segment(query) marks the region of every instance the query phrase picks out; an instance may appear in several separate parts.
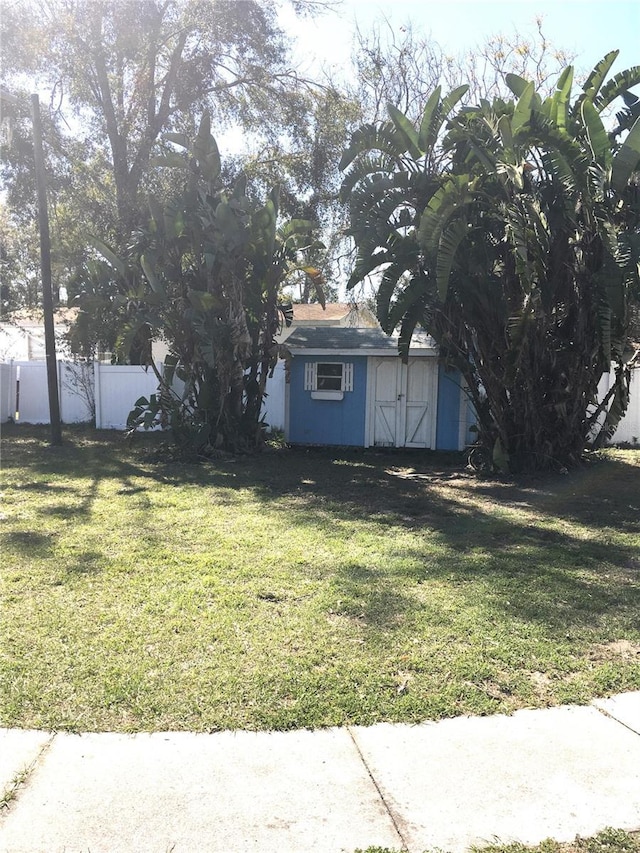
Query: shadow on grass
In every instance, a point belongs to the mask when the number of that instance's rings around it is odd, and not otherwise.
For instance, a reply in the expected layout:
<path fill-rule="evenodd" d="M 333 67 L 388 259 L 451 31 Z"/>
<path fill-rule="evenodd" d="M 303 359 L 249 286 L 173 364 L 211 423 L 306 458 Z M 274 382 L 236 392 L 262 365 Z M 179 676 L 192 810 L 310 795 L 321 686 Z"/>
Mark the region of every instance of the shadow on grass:
<path fill-rule="evenodd" d="M 78 504 L 70 509 L 62 504 L 47 508 L 51 515 L 90 514 L 92 501 L 102 479 L 119 480 L 121 495 L 151 491 L 157 486 L 247 489 L 272 513 L 283 514 L 291 526 L 306 526 L 328 538 L 337 536 L 337 525 L 368 521 L 393 543 L 402 531 L 412 531 L 397 544 L 403 558 L 393 567 L 337 561 L 332 573 L 336 616 L 391 629 L 421 606 L 415 596 L 405 593 L 406 582 L 428 584 L 431 579 L 454 583 L 472 608 L 481 589 L 485 602 L 513 619 L 542 624 L 557 636 L 629 615 L 640 610 L 640 570 L 637 542 L 626 543 L 640 534 L 639 466 L 610 458 L 565 476 L 532 477 L 515 482 L 479 481 L 466 472 L 461 454 L 360 451 L 286 450 L 249 458 L 223 460 L 202 465 L 150 464 L 144 453 L 159 439 L 146 435 L 131 448 L 116 434 L 91 433 L 70 437 L 62 448 L 46 447 L 46 432 L 21 426 L 8 431 L 4 467 L 10 477 L 12 466 L 32 472 L 34 490 L 45 476 L 91 476 L 91 488 L 77 491 Z M 15 548 L 47 549 L 50 538 L 36 533 L 13 534 Z M 77 573 L 91 571 L 92 559 L 78 561 Z"/>
<path fill-rule="evenodd" d="M 480 584 L 485 604 L 520 621 L 543 624 L 550 633 L 558 636 L 629 616 L 640 609 L 640 565 L 637 542 L 621 543 L 617 532 L 640 537 L 640 514 L 637 510 L 639 467 L 611 459 L 565 476 L 529 478 L 518 483 L 480 482 L 461 470 L 442 466 L 442 460 L 427 454 L 345 455 L 333 459 L 320 452 L 308 452 L 296 473 L 272 467 L 270 479 L 264 470 L 252 477 L 256 493 L 270 506 L 282 504 L 292 525 L 319 526 L 328 537 L 336 521 L 371 521 L 393 538 L 403 528 L 417 533 L 409 542 L 403 537 L 401 569 L 392 574 L 349 566 L 336 566 L 336 582 L 347 598 L 366 602 L 359 617 L 379 624 L 381 612 L 391 625 L 401 611 L 409 612 L 415 605 L 401 594 L 404 580 L 428 584 L 430 579 L 454 582 L 463 597 L 468 587 L 468 606 L 475 606 Z M 429 557 L 437 545 L 437 559 Z M 379 586 L 386 576 L 386 587 Z"/>
<path fill-rule="evenodd" d="M 332 586 L 336 599 L 336 605 L 329 615 L 365 626 L 372 626 L 386 630 L 391 630 L 397 627 L 408 617 L 420 609 L 420 604 L 415 597 L 403 593 L 401 584 L 390 584 L 376 569 L 352 563 L 337 564 L 333 573 Z"/>
<path fill-rule="evenodd" d="M 35 531 L 28 530 L 24 531 L 12 531 L 6 532 L 3 536 L 3 546 L 8 552 L 12 552 L 26 553 L 33 557 L 38 557 L 45 556 L 53 547 L 55 540 L 50 534 L 45 534 Z"/>
<path fill-rule="evenodd" d="M 100 573 L 100 564 L 104 558 L 100 552 L 88 550 L 78 555 L 75 562 L 66 566 L 67 573 L 71 575 L 88 575 Z"/>

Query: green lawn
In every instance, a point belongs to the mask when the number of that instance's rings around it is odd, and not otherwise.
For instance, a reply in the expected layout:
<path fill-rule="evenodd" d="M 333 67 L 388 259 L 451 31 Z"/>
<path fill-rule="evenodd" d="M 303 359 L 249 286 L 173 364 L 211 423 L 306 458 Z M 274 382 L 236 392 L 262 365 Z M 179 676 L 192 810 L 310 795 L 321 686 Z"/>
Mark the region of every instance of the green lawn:
<path fill-rule="evenodd" d="M 78 730 L 275 729 L 431 719 L 463 714 L 486 714 L 567 702 L 585 702 L 597 695 L 640 688 L 640 451 L 611 451 L 578 473 L 511 483 L 476 480 L 466 472 L 458 455 L 280 450 L 255 457 L 197 465 L 161 464 L 152 451 L 158 437 L 142 436 L 130 445 L 118 434 L 66 431 L 64 448 L 48 448 L 46 428 L 3 427 L 2 617 L 0 631 L 0 725 Z"/>

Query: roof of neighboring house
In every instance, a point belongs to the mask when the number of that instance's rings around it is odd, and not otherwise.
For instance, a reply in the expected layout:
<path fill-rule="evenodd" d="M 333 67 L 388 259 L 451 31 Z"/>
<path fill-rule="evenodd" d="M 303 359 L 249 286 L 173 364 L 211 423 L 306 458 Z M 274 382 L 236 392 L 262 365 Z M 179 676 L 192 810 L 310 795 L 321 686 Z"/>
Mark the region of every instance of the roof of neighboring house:
<path fill-rule="evenodd" d="M 291 325 L 282 329 L 276 339 L 280 343 L 285 342 L 298 328 L 321 327 L 351 327 L 380 329 L 379 325 L 372 311 L 365 306 L 361 306 L 356 303 L 327 303 L 324 310 L 320 304 L 293 304 L 293 320 Z"/>
<path fill-rule="evenodd" d="M 320 304 L 315 303 L 311 304 L 293 304 L 293 325 L 345 325 L 363 327 L 376 327 L 378 323 L 372 311 L 364 305 L 360 305 L 356 303 L 326 303 L 324 310 Z"/>
<path fill-rule="evenodd" d="M 289 350 L 303 350 L 309 354 L 313 352 L 341 352 L 351 350 L 359 350 L 366 354 L 380 353 L 385 354 L 397 354 L 398 338 L 389 337 L 379 328 L 362 328 L 346 326 L 310 326 L 295 328 L 291 335 L 286 339 L 286 345 Z M 432 353 L 434 344 L 429 340 L 417 340 L 412 350 Z"/>
<path fill-rule="evenodd" d="M 4 318 L 3 323 L 24 328 L 40 327 L 44 327 L 44 318 L 42 310 L 30 310 L 24 309 L 10 313 Z M 57 307 L 54 311 L 54 325 L 60 325 L 67 326 L 74 322 L 78 314 L 78 308 L 72 307 Z"/>
<path fill-rule="evenodd" d="M 353 306 L 345 303 L 326 303 L 324 310 L 320 304 L 313 303 L 313 304 L 293 304 L 294 322 L 303 322 L 334 321 L 342 318 L 349 314 Z"/>

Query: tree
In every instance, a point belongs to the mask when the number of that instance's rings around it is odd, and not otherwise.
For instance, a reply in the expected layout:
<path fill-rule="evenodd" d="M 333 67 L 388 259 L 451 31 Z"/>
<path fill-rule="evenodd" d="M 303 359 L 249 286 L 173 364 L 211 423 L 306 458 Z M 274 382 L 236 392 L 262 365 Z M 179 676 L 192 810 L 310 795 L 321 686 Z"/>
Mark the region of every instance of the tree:
<path fill-rule="evenodd" d="M 613 50 L 590 74 L 577 97 L 572 97 L 573 69 L 569 66 L 560 74 L 554 94 L 543 99 L 532 83 L 514 74 L 506 77 L 515 99 L 482 100 L 477 107 L 460 107 L 464 86 L 443 98 L 439 88 L 431 93 L 418 126 L 389 104 L 390 123 L 360 128 L 343 158 L 345 198 L 349 199 L 353 235 L 359 254 L 349 285 L 378 273 L 377 308 L 381 324 L 389 332 L 400 325 L 400 350 L 405 358 L 415 326 L 422 323 L 436 339 L 443 357 L 460 371 L 476 411 L 481 442 L 492 449 L 497 466 L 513 470 L 577 464 L 585 445 L 611 434 L 628 401 L 627 336 L 630 304 L 639 298 L 638 263 L 640 256 L 640 203 L 636 170 L 640 160 L 640 121 L 636 120 L 624 142 L 606 131 L 600 115 L 619 96 L 640 82 L 640 66 L 605 81 L 618 52 Z M 598 381 L 614 363 L 617 378 L 605 405 L 597 406 Z"/>
<path fill-rule="evenodd" d="M 335 86 L 341 85 L 345 96 L 359 114 L 359 121 L 345 122 L 345 148 L 350 133 L 356 130 L 359 124 L 379 124 L 387 118 L 387 103 L 392 104 L 416 124 L 420 122 L 430 93 L 439 85 L 445 90 L 454 90 L 465 84 L 464 104 L 504 95 L 509 91 L 504 82 L 506 74 L 514 73 L 534 80 L 541 89 L 546 89 L 554 72 L 559 73 L 572 57 L 563 49 L 550 43 L 544 33 L 543 19 L 537 18 L 532 32 L 497 33 L 474 47 L 457 54 L 448 52 L 426 32 L 417 29 L 410 21 L 395 27 L 384 17 L 367 31 L 357 30 L 352 59 L 352 70 L 342 85 L 333 80 Z M 351 244 L 344 237 L 339 251 L 348 263 L 354 264 Z M 360 298 L 371 298 L 368 286 L 362 284 Z M 443 153 L 435 146 L 430 156 L 439 158 Z M 431 163 L 428 168 L 436 168 L 436 163 Z"/>
<path fill-rule="evenodd" d="M 189 124 L 189 116 L 205 107 L 212 109 L 219 125 L 238 120 L 246 127 L 262 126 L 263 132 L 275 136 L 296 110 L 295 93 L 299 81 L 288 63 L 283 33 L 277 27 L 275 3 L 252 0 L 207 2 L 203 0 L 94 0 L 78 3 L 67 0 L 26 0 L 5 5 L 5 34 L 12 30 L 4 45 L 3 64 L 6 72 L 27 72 L 48 83 L 64 112 L 71 107 L 81 119 L 84 141 L 90 152 L 108 151 L 121 231 L 127 235 L 137 223 L 138 192 L 159 135 L 179 124 Z M 39 13 L 33 24 L 34 9 Z"/>
<path fill-rule="evenodd" d="M 145 192 L 172 194 L 171 177 L 154 166 L 154 157 L 163 151 L 162 134 L 169 131 L 195 134 L 197 118 L 207 108 L 219 130 L 236 125 L 255 136 L 257 146 L 286 147 L 297 124 L 308 125 L 310 82 L 301 78 L 290 63 L 288 44 L 278 24 L 276 0 L 44 0 L 0 0 L 0 53 L 5 79 L 17 92 L 29 77 L 34 87 L 52 92 L 49 114 L 44 116 L 50 179 L 50 198 L 55 273 L 72 298 L 81 293 L 89 306 L 95 296 L 105 301 L 109 292 L 82 294 L 91 260 L 86 235 L 97 235 L 121 252 L 146 215 Z M 11 146 L 3 146 L 3 171 L 9 190 L 8 203 L 26 219 L 31 215 L 32 177 L 29 135 L 18 120 Z M 108 322 L 76 330 L 76 338 L 112 347 L 117 330 Z M 296 14 L 316 14 L 332 3 L 316 0 L 294 0 Z"/>
<path fill-rule="evenodd" d="M 346 90 L 353 101 L 360 106 L 361 122 L 377 123 L 386 119 L 386 104 L 392 103 L 413 121 L 420 121 L 428 95 L 439 85 L 450 90 L 464 84 L 469 86 L 467 100 L 474 102 L 507 94 L 505 75 L 511 73 L 534 81 L 538 90 L 544 91 L 553 79 L 573 58 L 567 51 L 551 44 L 545 35 L 542 18 L 536 18 L 534 32 L 496 33 L 474 47 L 457 54 L 448 52 L 428 34 L 416 29 L 410 21 L 395 29 L 387 20 L 378 21 L 368 32 L 357 31 L 352 63 L 354 71 L 346 85 Z"/>
<path fill-rule="evenodd" d="M 309 91 L 304 95 L 307 106 L 295 124 L 295 137 L 293 144 L 284 146 L 280 140 L 276 144 L 267 142 L 239 164 L 241 169 L 254 184 L 263 188 L 277 184 L 280 186 L 280 209 L 284 216 L 313 221 L 321 232 L 323 242 L 312 262 L 323 269 L 325 277 L 325 297 L 330 301 L 337 298 L 337 282 L 345 279 L 348 274 L 345 259 L 344 235 L 347 226 L 346 209 L 340 198 L 341 177 L 337 165 L 348 138 L 350 128 L 355 127 L 358 116 L 358 106 L 334 86 L 328 83 Z M 309 302 L 317 297 L 308 276 L 300 275 L 297 282 L 296 293 L 297 302 Z"/>
<path fill-rule="evenodd" d="M 150 224 L 137 232 L 130 256 L 123 260 L 104 246 L 97 247 L 107 262 L 107 275 L 118 276 L 127 295 L 113 306 L 126 312 L 120 344 L 126 351 L 142 327 L 165 338 L 170 348 L 163 376 L 158 372 L 159 392 L 152 400 L 140 400 L 130 417 L 130 427 L 161 425 L 170 427 L 179 446 L 203 454 L 216 447 L 234 451 L 258 449 L 262 440 L 261 410 L 267 378 L 277 359 L 276 333 L 283 322 L 291 322 L 292 306 L 281 301 L 282 286 L 291 270 L 301 270 L 311 279 L 322 301 L 321 273 L 301 260 L 304 253 L 315 248 L 311 223 L 300 220 L 279 221 L 278 189 L 272 190 L 263 203 L 250 196 L 244 175 L 227 188 L 222 181 L 219 151 L 210 131 L 210 119 L 205 113 L 193 145 L 183 134 L 172 134 L 168 141 L 189 151 L 188 159 L 176 152 L 163 158 L 165 165 L 177 168 L 183 178 L 181 191 L 164 203 L 150 197 Z M 156 369 L 148 353 L 148 363 Z"/>
<path fill-rule="evenodd" d="M 5 205 L 0 204 L 0 312 L 5 319 L 14 311 L 22 309 L 37 310 L 40 305 L 37 282 L 39 274 L 38 237 L 36 223 L 32 222 L 26 226 L 20 226 L 16 223 Z"/>

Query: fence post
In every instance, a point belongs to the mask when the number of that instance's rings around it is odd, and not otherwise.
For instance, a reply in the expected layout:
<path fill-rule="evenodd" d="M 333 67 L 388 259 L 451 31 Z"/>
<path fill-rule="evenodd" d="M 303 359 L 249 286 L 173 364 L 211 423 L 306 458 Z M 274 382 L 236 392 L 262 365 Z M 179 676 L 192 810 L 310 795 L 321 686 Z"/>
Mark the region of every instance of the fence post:
<path fill-rule="evenodd" d="M 94 384 L 95 406 L 95 425 L 96 429 L 102 429 L 102 414 L 100 376 L 100 363 L 95 360 L 93 364 L 94 374 Z"/>
<path fill-rule="evenodd" d="M 11 359 L 10 366 L 11 366 L 9 380 L 10 384 L 9 389 L 9 398 L 8 402 L 9 408 L 9 413 L 12 421 L 15 422 L 16 411 L 17 407 L 17 366 L 15 363 L 14 359 Z"/>
<path fill-rule="evenodd" d="M 57 386 L 59 398 L 59 416 L 61 425 L 65 423 L 64 412 L 64 387 L 62 379 L 63 369 L 63 362 L 59 360 L 56 361 L 57 369 Z"/>

